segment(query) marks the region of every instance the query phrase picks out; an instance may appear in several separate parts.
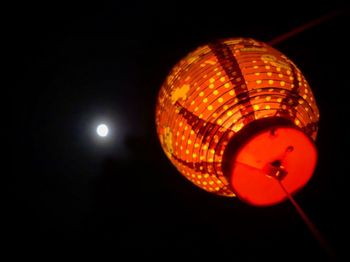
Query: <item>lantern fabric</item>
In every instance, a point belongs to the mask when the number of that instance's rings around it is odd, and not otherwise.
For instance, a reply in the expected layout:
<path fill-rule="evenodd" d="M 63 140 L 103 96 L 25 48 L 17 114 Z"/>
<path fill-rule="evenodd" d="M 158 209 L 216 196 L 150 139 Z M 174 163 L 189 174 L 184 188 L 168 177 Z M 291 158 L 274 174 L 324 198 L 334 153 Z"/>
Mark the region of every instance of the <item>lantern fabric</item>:
<path fill-rule="evenodd" d="M 190 53 L 174 66 L 159 91 L 156 109 L 156 122 L 157 132 L 164 152 L 180 173 L 197 186 L 205 190 L 219 195 L 232 197 L 237 195 L 248 202 L 258 205 L 267 205 L 282 201 L 284 196 L 280 188 L 274 190 L 276 182 L 269 182 L 267 172 L 282 175 L 287 188 L 292 192 L 299 190 L 311 177 L 316 161 L 317 153 L 312 141 L 316 139 L 319 117 L 319 112 L 312 92 L 305 78 L 293 62 L 277 50 L 262 42 L 245 38 L 233 38 L 218 41 L 202 46 Z M 264 200 L 263 199 L 275 190 L 276 195 Z M 260 196 L 249 197 L 255 194 Z"/>

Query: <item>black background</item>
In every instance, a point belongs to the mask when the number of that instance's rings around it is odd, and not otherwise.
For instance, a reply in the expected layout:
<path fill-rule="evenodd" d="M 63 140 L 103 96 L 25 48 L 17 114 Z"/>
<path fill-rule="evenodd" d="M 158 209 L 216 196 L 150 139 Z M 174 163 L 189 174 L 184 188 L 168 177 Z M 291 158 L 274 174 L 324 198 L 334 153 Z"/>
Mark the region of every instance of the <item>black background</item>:
<path fill-rule="evenodd" d="M 272 207 L 259 208 L 250 206 L 236 199 L 230 199 L 209 194 L 194 186 L 179 174 L 166 158 L 157 139 L 154 121 L 154 110 L 157 93 L 171 67 L 181 58 L 199 45 L 224 37 L 250 37 L 267 42 L 280 35 L 326 14 L 347 9 L 345 3 L 334 1 L 279 1 L 273 2 L 229 1 L 189 2 L 169 1 L 155 2 L 128 1 L 108 3 L 77 4 L 51 2 L 18 4 L 8 26 L 12 32 L 10 53 L 15 63 L 15 87 L 11 87 L 12 137 L 12 158 L 9 189 L 6 200 L 10 207 L 11 223 L 7 226 L 12 233 L 8 243 L 20 253 L 27 248 L 36 255 L 52 249 L 51 258 L 82 246 L 84 255 L 97 250 L 111 251 L 115 258 L 130 256 L 168 259 L 172 257 L 240 261 L 248 259 L 276 261 L 289 258 L 326 260 L 327 257 L 288 201 Z M 298 65 L 313 89 L 321 114 L 319 134 L 316 144 L 319 151 L 319 161 L 312 181 L 295 197 L 329 242 L 340 261 L 347 255 L 345 212 L 348 208 L 346 178 L 349 174 L 347 162 L 349 142 L 347 121 L 349 114 L 348 95 L 349 81 L 348 12 L 341 12 L 336 16 L 275 46 Z M 106 120 L 112 127 L 112 138 L 103 142 L 96 138 L 94 129 L 98 121 Z"/>

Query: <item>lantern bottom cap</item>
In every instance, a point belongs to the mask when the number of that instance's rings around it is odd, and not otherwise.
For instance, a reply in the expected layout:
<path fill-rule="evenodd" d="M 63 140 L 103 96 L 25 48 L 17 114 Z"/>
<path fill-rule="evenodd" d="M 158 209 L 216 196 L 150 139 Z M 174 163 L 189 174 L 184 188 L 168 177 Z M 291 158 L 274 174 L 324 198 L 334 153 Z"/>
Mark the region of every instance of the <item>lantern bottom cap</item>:
<path fill-rule="evenodd" d="M 312 140 L 301 130 L 295 126 L 284 123 L 280 124 L 274 121 L 266 121 L 265 125 L 260 123 L 246 130 L 242 129 L 242 134 L 236 139 L 241 140 L 240 143 L 235 142 L 238 146 L 234 146 L 234 153 L 229 154 L 228 160 L 229 164 L 228 174 L 230 183 L 236 195 L 242 200 L 256 206 L 265 206 L 277 204 L 285 200 L 287 196 L 280 184 L 280 182 L 291 195 L 295 193 L 305 186 L 312 176 L 317 160 L 317 150 Z"/>

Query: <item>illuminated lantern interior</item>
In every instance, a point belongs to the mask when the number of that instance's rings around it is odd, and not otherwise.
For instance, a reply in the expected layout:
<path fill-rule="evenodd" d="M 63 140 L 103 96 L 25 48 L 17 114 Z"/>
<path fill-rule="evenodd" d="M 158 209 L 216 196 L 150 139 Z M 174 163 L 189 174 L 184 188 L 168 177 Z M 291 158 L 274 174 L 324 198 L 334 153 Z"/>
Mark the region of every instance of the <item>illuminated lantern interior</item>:
<path fill-rule="evenodd" d="M 180 173 L 197 186 L 209 192 L 230 197 L 236 196 L 253 205 L 263 206 L 276 204 L 284 200 L 287 196 L 279 185 L 280 181 L 291 194 L 301 189 L 311 179 L 317 160 L 317 153 L 314 143 L 317 133 L 319 114 L 312 92 L 306 80 L 295 64 L 284 55 L 267 44 L 252 39 L 234 38 L 215 42 L 199 47 L 176 64 L 159 91 L 156 109 L 156 124 L 158 134 L 163 150 Z"/>

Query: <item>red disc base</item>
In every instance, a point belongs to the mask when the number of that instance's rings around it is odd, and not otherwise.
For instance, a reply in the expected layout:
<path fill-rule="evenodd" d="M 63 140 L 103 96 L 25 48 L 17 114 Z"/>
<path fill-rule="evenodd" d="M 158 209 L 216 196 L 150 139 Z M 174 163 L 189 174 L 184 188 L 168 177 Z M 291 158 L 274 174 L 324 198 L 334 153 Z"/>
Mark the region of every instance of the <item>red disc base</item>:
<path fill-rule="evenodd" d="M 278 180 L 280 180 L 289 193 L 293 194 L 300 189 L 308 182 L 312 175 L 317 161 L 317 151 L 312 140 L 301 131 L 293 126 L 279 125 L 274 125 L 254 133 L 254 135 L 250 135 L 231 157 L 230 162 L 230 183 L 237 196 L 244 201 L 256 206 L 266 206 L 276 204 L 286 199 L 286 194 L 281 187 Z"/>

